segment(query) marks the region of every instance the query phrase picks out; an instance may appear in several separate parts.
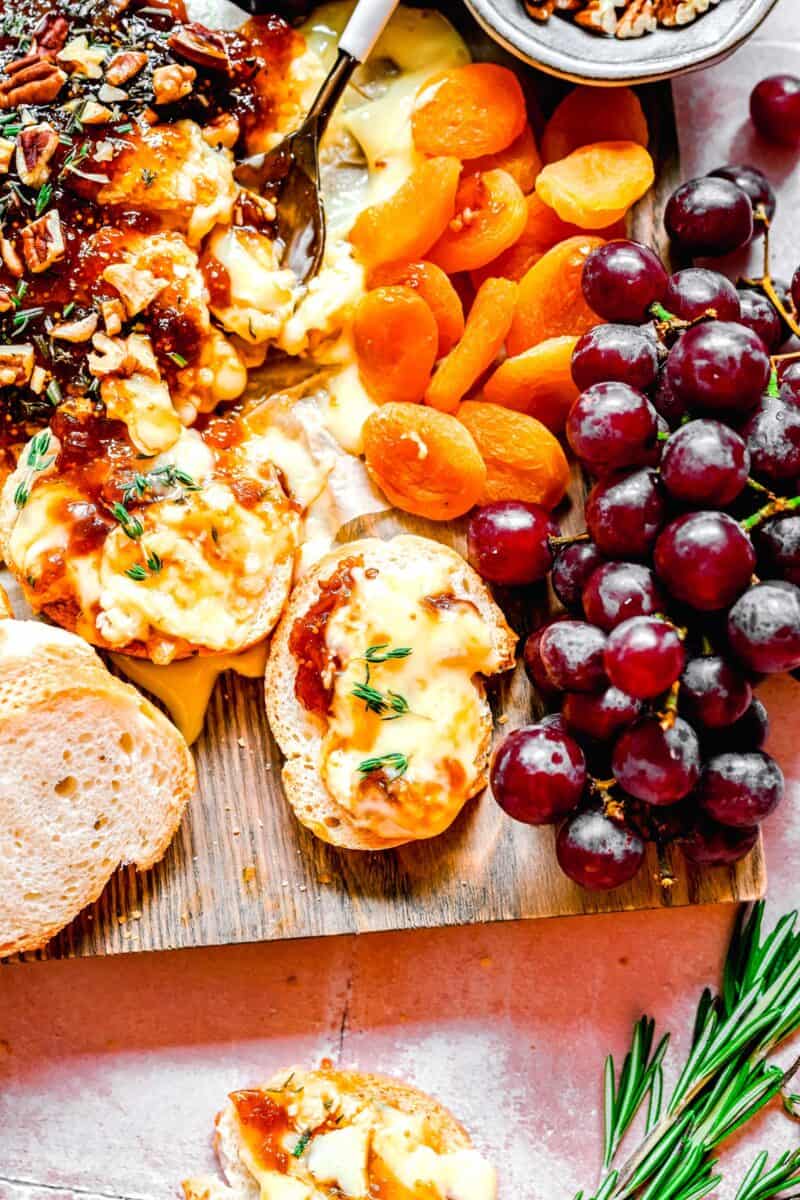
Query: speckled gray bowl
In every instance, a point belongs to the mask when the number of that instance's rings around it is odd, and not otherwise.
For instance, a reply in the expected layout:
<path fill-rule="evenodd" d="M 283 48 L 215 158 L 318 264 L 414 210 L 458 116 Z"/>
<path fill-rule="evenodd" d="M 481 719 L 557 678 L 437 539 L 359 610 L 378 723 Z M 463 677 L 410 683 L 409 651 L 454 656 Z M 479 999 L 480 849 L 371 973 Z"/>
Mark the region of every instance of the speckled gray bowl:
<path fill-rule="evenodd" d="M 547 72 L 570 80 L 611 86 L 660 80 L 710 65 L 729 55 L 753 32 L 774 6 L 777 0 L 722 0 L 712 9 L 689 25 L 674 29 L 662 29 L 637 39 L 624 40 L 596 35 L 569 20 L 554 16 L 547 24 L 538 24 L 527 15 L 521 0 L 465 0 L 467 6 L 487 33 L 514 55 Z"/>

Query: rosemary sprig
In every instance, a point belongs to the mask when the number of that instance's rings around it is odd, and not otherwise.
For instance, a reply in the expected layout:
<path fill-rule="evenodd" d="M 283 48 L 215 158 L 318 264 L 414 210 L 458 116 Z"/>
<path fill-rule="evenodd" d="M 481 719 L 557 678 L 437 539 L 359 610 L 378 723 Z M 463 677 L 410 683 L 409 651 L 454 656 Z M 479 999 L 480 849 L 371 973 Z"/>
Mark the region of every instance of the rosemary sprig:
<path fill-rule="evenodd" d="M 713 1153 L 723 1142 L 781 1092 L 799 1064 L 785 1071 L 768 1059 L 774 1049 L 800 1027 L 800 939 L 796 912 L 784 916 L 767 936 L 762 935 L 763 902 L 740 917 L 727 957 L 720 994 L 704 991 L 698 1004 L 691 1050 L 662 1114 L 662 1064 L 668 1043 L 665 1036 L 654 1049 L 653 1021 L 643 1017 L 635 1026 L 632 1041 L 617 1082 L 612 1059 L 607 1060 L 605 1071 L 605 1140 L 601 1183 L 593 1193 L 580 1192 L 576 1200 L 698 1200 L 711 1194 L 721 1180 Z M 800 1152 L 783 1156 L 768 1170 L 766 1154 L 759 1156 L 741 1186 L 736 1200 L 768 1200 L 800 1178 Z M 644 1139 L 632 1156 L 620 1166 L 614 1163 L 620 1143 L 646 1099 L 648 1104 Z"/>
<path fill-rule="evenodd" d="M 370 774 L 388 768 L 392 773 L 392 778 L 396 779 L 403 775 L 408 769 L 409 761 L 407 756 L 398 752 L 393 752 L 384 755 L 363 760 L 356 769 L 362 774 Z"/>
<path fill-rule="evenodd" d="M 51 466 L 55 459 L 55 454 L 47 456 L 51 443 L 50 430 L 46 429 L 35 435 L 31 442 L 24 460 L 26 472 L 23 478 L 17 486 L 13 497 L 15 506 L 19 509 L 24 507 L 30 496 L 30 491 L 36 475 Z"/>
<path fill-rule="evenodd" d="M 411 655 L 412 651 L 412 647 L 398 647 L 391 650 L 389 642 L 370 646 L 365 653 L 363 657 L 364 661 L 373 664 L 383 663 L 390 660 L 396 660 L 405 658 Z"/>

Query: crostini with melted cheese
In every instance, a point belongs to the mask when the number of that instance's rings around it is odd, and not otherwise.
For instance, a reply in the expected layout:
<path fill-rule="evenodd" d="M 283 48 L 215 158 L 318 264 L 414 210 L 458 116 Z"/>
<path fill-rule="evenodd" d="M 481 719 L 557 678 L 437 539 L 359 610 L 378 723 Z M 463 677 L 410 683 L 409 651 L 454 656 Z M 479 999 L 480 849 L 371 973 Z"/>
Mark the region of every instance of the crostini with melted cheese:
<path fill-rule="evenodd" d="M 378 850 L 437 835 L 450 825 L 466 802 L 484 787 L 492 730 L 491 712 L 485 697 L 483 678 L 513 667 L 516 638 L 479 577 L 453 549 L 423 538 L 402 534 L 387 542 L 371 538 L 347 544 L 324 557 L 295 589 L 272 643 L 266 674 L 266 704 L 271 727 L 286 758 L 283 774 L 286 795 L 300 821 L 326 842 L 354 849 Z"/>
<path fill-rule="evenodd" d="M 443 1106 L 408 1084 L 374 1075 L 328 1069 L 309 1071 L 287 1069 L 260 1087 L 233 1092 L 216 1121 L 215 1145 L 227 1184 L 212 1177 L 193 1178 L 183 1183 L 186 1200 L 368 1200 L 496 1200 L 496 1173 L 487 1160 L 474 1148 L 466 1131 Z"/>

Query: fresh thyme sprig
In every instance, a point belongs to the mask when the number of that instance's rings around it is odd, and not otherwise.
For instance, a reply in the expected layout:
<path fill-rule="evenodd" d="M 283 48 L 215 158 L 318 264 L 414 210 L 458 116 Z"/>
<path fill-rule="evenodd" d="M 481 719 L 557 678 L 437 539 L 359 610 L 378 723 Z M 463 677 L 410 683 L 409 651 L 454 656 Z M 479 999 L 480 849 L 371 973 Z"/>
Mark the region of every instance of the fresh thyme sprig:
<path fill-rule="evenodd" d="M 607 1060 L 605 1074 L 606 1120 L 603 1173 L 596 1191 L 579 1193 L 575 1200 L 698 1200 L 712 1193 L 722 1178 L 716 1169 L 715 1149 L 780 1093 L 798 1066 L 786 1071 L 768 1059 L 773 1050 L 800 1027 L 800 939 L 795 912 L 782 917 L 770 934 L 762 937 L 763 903 L 758 903 L 747 916 L 741 916 L 729 951 L 718 996 L 706 989 L 698 1005 L 692 1047 L 662 1115 L 662 1064 L 667 1044 L 664 1037 L 653 1051 L 654 1027 L 646 1017 L 635 1026 L 631 1047 L 616 1083 L 613 1061 Z M 769 1200 L 800 1177 L 800 1154 L 784 1156 L 768 1171 L 766 1155 L 759 1156 L 741 1186 L 737 1200 Z M 644 1139 L 632 1156 L 619 1166 L 614 1161 L 622 1139 L 646 1100 L 648 1104 Z"/>
<path fill-rule="evenodd" d="M 183 493 L 200 491 L 202 488 L 189 473 L 172 464 L 164 464 L 145 473 L 135 473 L 130 484 L 126 485 L 123 491 L 123 501 L 126 505 L 143 499 L 148 491 L 155 491 L 160 487 L 180 487 Z"/>
<path fill-rule="evenodd" d="M 385 755 L 366 759 L 361 762 L 357 769 L 362 774 L 371 774 L 378 771 L 389 769 L 392 773 L 391 778 L 396 779 L 403 775 L 408 769 L 409 761 L 407 756 L 398 752 L 392 752 Z"/>
<path fill-rule="evenodd" d="M 51 435 L 49 430 L 44 429 L 32 439 L 25 458 L 26 473 L 16 488 L 14 494 L 14 504 L 19 509 L 24 507 L 30 496 L 30 491 L 36 475 L 48 468 L 55 460 L 55 455 L 48 455 L 51 443 Z"/>
<path fill-rule="evenodd" d="M 400 647 L 390 650 L 390 643 L 382 643 L 369 647 L 361 659 L 365 664 L 365 679 L 355 684 L 350 694 L 357 699 L 363 701 L 367 710 L 374 713 L 387 721 L 395 720 L 409 712 L 409 706 L 405 697 L 388 689 L 386 694 L 374 687 L 371 681 L 370 666 L 408 657 L 412 652 L 411 647 Z"/>

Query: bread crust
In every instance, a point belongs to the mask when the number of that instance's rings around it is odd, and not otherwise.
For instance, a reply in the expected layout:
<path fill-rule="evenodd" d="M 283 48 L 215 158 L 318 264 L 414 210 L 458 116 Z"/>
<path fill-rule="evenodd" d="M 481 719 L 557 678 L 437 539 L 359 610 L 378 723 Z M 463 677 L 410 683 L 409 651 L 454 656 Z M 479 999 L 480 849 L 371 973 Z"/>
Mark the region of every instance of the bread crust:
<path fill-rule="evenodd" d="M 383 850 L 407 843 L 411 838 L 383 839 L 354 823 L 349 812 L 336 802 L 322 781 L 319 766 L 326 722 L 306 709 L 295 697 L 297 662 L 288 645 L 295 621 L 310 609 L 318 595 L 318 582 L 330 577 L 349 558 L 361 559 L 366 566 L 396 565 L 407 567 L 418 559 L 437 560 L 452 569 L 455 586 L 472 602 L 491 630 L 501 672 L 513 666 L 517 639 L 482 580 L 455 550 L 431 539 L 403 533 L 387 541 L 372 537 L 345 544 L 323 557 L 295 588 L 271 643 L 265 678 L 265 700 L 270 727 L 286 759 L 282 774 L 286 797 L 299 820 L 322 840 L 343 848 L 372 851 Z M 481 678 L 474 679 L 481 703 L 481 738 L 475 749 L 475 775 L 464 802 L 484 788 L 494 725 Z"/>
<path fill-rule="evenodd" d="M 39 763 L 35 778 L 20 765 L 19 789 L 0 791 L 0 956 L 38 949 L 99 896 L 118 864 L 130 862 L 139 870 L 149 869 L 165 855 L 196 785 L 194 761 L 182 737 L 164 714 L 130 685 L 111 675 L 91 647 L 70 633 L 32 621 L 0 621 L 0 753 L 26 739 L 27 755 Z M 116 762 L 109 751 L 90 759 L 93 730 L 116 748 Z M 80 772 L 87 761 L 107 774 L 105 780 L 93 778 L 87 795 Z M 147 788 L 147 766 L 156 756 L 158 775 Z M 98 806 L 113 808 L 113 816 L 98 817 Z M 134 774 L 136 755 L 142 755 L 142 772 Z M 62 813 L 68 812 L 68 821 L 58 823 Z M 69 808 L 59 809 L 60 796 Z"/>

